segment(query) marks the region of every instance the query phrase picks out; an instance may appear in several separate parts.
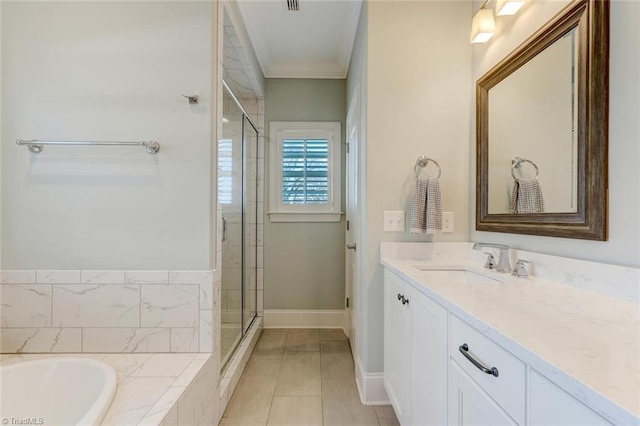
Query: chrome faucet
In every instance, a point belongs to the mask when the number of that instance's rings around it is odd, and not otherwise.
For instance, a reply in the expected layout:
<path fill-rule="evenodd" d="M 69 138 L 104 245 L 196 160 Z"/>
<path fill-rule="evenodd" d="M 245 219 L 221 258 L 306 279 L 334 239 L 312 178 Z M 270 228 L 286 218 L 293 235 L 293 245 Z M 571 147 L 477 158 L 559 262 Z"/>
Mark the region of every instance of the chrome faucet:
<path fill-rule="evenodd" d="M 498 265 L 496 271 L 506 273 L 511 271 L 509 256 L 509 246 L 500 244 L 486 243 L 476 243 L 472 246 L 474 250 L 479 250 L 486 247 L 495 248 L 500 249 L 499 256 Z M 485 267 L 490 264 L 488 261 Z"/>

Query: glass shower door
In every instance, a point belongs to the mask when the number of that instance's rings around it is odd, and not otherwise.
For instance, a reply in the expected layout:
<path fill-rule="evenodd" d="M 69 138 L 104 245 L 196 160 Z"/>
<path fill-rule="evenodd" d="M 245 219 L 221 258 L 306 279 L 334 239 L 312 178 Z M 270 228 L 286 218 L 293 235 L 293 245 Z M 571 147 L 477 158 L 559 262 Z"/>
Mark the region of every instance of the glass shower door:
<path fill-rule="evenodd" d="M 243 332 L 242 328 L 243 316 L 242 312 L 243 296 L 243 245 L 245 236 L 243 211 L 245 194 L 244 189 L 244 141 L 243 134 L 244 116 L 242 111 L 231 94 L 225 87 L 223 99 L 223 131 L 222 137 L 218 142 L 218 201 L 223 217 L 222 270 L 221 297 L 221 365 L 225 365 L 241 339 Z"/>
<path fill-rule="evenodd" d="M 245 115 L 244 120 L 244 133 L 246 158 L 245 167 L 247 177 L 245 187 L 246 201 L 244 219 L 245 240 L 244 249 L 245 268 L 243 292 L 243 329 L 246 334 L 257 313 L 257 264 L 258 226 L 257 222 L 258 188 L 257 172 L 258 156 L 258 133 L 249 119 Z"/>

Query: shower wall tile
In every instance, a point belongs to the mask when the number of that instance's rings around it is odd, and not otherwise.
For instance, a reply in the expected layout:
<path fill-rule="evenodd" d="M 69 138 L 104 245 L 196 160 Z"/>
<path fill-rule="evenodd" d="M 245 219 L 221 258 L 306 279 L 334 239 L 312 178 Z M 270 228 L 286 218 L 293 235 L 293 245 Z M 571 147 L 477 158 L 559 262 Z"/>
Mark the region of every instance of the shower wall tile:
<path fill-rule="evenodd" d="M 36 270 L 4 270 L 0 272 L 0 284 L 31 284 L 36 283 Z"/>
<path fill-rule="evenodd" d="M 125 283 L 125 270 L 82 270 L 81 273 L 81 283 L 86 284 L 118 284 Z"/>
<path fill-rule="evenodd" d="M 198 327 L 199 302 L 199 294 L 200 290 L 199 285 L 194 285 L 142 285 L 141 296 L 141 304 L 140 325 L 144 327 Z"/>
<path fill-rule="evenodd" d="M 4 285 L 0 287 L 0 325 L 3 327 L 51 327 L 51 309 L 52 285 Z"/>
<path fill-rule="evenodd" d="M 37 283 L 62 284 L 81 283 L 81 270 L 38 270 L 36 275 Z"/>
<path fill-rule="evenodd" d="M 126 352 L 170 352 L 170 330 L 167 328 L 84 328 L 82 331 L 82 352 L 89 352 L 121 353 Z"/>
<path fill-rule="evenodd" d="M 146 270 L 142 271 L 125 271 L 126 283 L 145 284 L 160 284 L 169 282 L 169 271 L 157 271 Z"/>
<path fill-rule="evenodd" d="M 182 352 L 191 353 L 199 351 L 199 328 L 172 328 L 170 331 L 170 352 Z"/>
<path fill-rule="evenodd" d="M 140 327 L 140 286 L 119 284 L 97 285 L 73 284 L 71 285 L 53 285 L 53 294 L 52 321 L 54 326 L 61 327 Z"/>
<path fill-rule="evenodd" d="M 81 330 L 76 328 L 4 328 L 0 330 L 0 353 L 65 353 L 82 352 L 81 343 L 82 341 Z"/>
<path fill-rule="evenodd" d="M 17 352 L 210 352 L 219 345 L 219 325 L 214 320 L 220 321 L 221 273 L 220 269 L 214 271 L 153 271 L 95 270 L 75 271 L 53 270 L 40 271 L 30 270 L 10 270 L 0 271 L 2 282 L 0 289 L 0 350 L 9 353 Z M 201 347 L 200 336 L 206 336 Z"/>
<path fill-rule="evenodd" d="M 199 340 L 200 352 L 211 352 L 215 349 L 214 332 L 214 326 L 213 322 L 214 318 L 214 310 L 200 310 L 199 313 Z"/>
<path fill-rule="evenodd" d="M 206 280 L 211 278 L 213 271 L 169 271 L 169 284 L 198 284 Z"/>

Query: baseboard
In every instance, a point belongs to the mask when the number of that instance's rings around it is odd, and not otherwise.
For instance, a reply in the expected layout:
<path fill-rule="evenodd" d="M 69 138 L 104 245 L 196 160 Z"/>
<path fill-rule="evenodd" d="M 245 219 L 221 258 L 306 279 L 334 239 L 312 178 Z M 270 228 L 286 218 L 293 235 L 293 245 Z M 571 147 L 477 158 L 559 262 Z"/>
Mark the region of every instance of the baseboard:
<path fill-rule="evenodd" d="M 344 325 L 344 310 L 285 310 L 275 309 L 273 310 L 264 310 L 264 319 L 263 328 L 338 328 L 342 329 Z"/>
<path fill-rule="evenodd" d="M 369 406 L 390 405 L 390 401 L 384 386 L 384 373 L 365 373 L 360 357 L 356 357 L 359 358 L 355 361 L 356 371 L 356 383 L 360 396 L 361 402 L 365 405 Z"/>

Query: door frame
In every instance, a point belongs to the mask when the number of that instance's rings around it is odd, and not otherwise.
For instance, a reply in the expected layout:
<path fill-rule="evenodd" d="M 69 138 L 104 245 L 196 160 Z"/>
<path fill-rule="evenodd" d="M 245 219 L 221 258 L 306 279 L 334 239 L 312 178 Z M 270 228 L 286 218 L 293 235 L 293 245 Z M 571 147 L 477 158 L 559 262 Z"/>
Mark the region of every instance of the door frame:
<path fill-rule="evenodd" d="M 345 184 L 346 196 L 345 218 L 349 223 L 349 230 L 345 230 L 345 312 L 344 329 L 350 341 L 351 350 L 355 361 L 357 352 L 358 302 L 358 282 L 360 259 L 360 255 L 357 249 L 359 244 L 359 231 L 360 227 L 359 218 L 359 154 L 362 134 L 361 111 L 360 81 L 356 86 L 348 107 L 345 136 L 346 152 Z M 356 250 L 352 251 L 346 248 L 346 244 L 356 244 Z M 349 306 L 346 305 L 346 298 L 349 298 Z M 355 131 L 356 137 L 352 138 L 353 131 Z M 355 201 L 355 209 L 352 205 Z M 355 191 L 353 195 L 349 193 Z"/>

